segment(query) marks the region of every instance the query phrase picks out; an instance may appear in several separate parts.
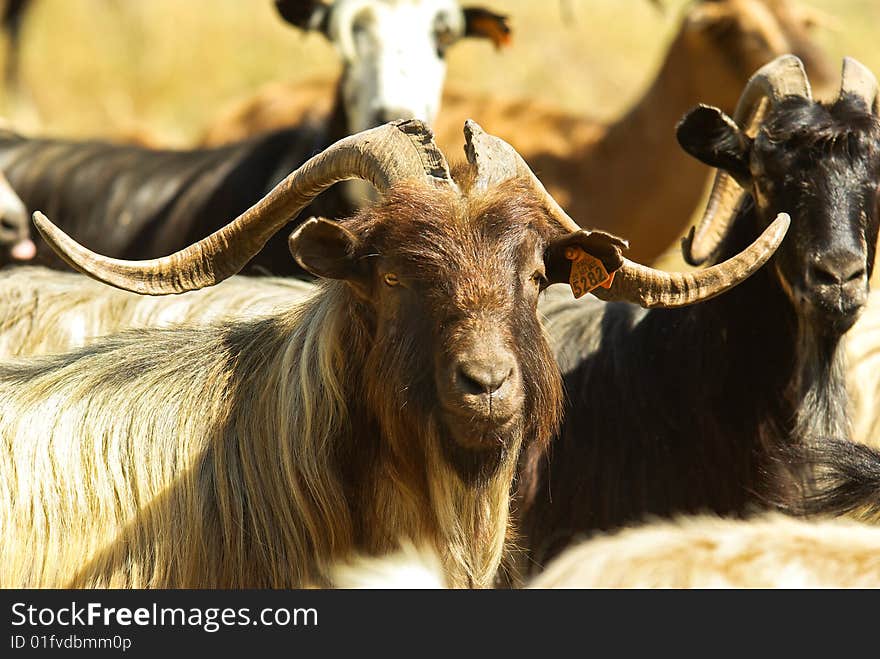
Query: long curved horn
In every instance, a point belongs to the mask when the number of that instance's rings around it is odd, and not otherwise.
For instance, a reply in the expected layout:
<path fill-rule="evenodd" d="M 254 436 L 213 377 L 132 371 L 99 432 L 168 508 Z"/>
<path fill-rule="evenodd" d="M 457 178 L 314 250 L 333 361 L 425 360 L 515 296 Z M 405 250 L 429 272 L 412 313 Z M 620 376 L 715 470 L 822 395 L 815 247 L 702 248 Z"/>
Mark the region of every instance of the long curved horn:
<path fill-rule="evenodd" d="M 400 180 L 423 177 L 437 185 L 454 187 L 445 158 L 435 145 L 430 129 L 420 120 L 401 120 L 345 138 L 309 160 L 280 183 L 261 200 L 227 225 L 205 238 L 169 256 L 143 261 L 127 261 L 101 256 L 78 244 L 39 212 L 34 214 L 34 222 L 48 244 L 72 267 L 106 284 L 141 294 L 160 295 L 179 293 L 211 286 L 239 272 L 253 256 L 257 254 L 271 237 L 323 191 L 337 182 L 353 178 L 367 180 L 383 192 Z"/>
<path fill-rule="evenodd" d="M 693 273 L 671 273 L 653 269 L 624 258 L 622 267 L 616 271 L 610 289 L 597 288 L 592 291 L 596 296 L 606 300 L 624 300 L 646 307 L 671 307 L 684 306 L 714 297 L 739 284 L 763 265 L 775 252 L 784 237 L 789 225 L 789 215 L 781 214 L 748 249 L 721 264 Z M 582 228 L 564 211 L 546 190 L 516 150 L 502 139 L 485 133 L 476 122 L 469 120 L 465 123 L 466 155 L 475 171 L 475 186 L 479 189 L 487 189 L 513 177 L 523 177 L 531 183 L 535 193 L 542 197 L 550 213 L 565 230 L 578 231 Z"/>
<path fill-rule="evenodd" d="M 469 119 L 465 122 L 464 131 L 466 156 L 474 171 L 474 185 L 477 190 L 486 190 L 510 179 L 521 178 L 529 182 L 536 195 L 543 200 L 550 214 L 565 228 L 571 231 L 577 231 L 581 228 L 559 205 L 546 189 L 519 154 L 510 144 L 498 137 L 488 134 L 473 120 Z"/>
<path fill-rule="evenodd" d="M 874 114 L 878 114 L 878 82 L 874 74 L 866 67 L 858 61 L 846 56 L 843 61 L 841 80 L 840 96 L 847 94 L 855 95 L 863 100 L 870 111 Z"/>
<path fill-rule="evenodd" d="M 780 245 L 790 225 L 790 217 L 786 213 L 781 213 L 746 250 L 723 262 L 705 269 L 686 273 L 680 272 L 672 273 L 653 269 L 625 259 L 620 269 L 616 272 L 610 289 L 596 288 L 592 292 L 603 300 L 625 300 L 647 308 L 659 307 L 664 308 L 684 306 L 712 298 L 734 287 L 746 279 L 766 263 Z"/>
<path fill-rule="evenodd" d="M 733 117 L 736 124 L 750 137 L 754 137 L 769 106 L 788 96 L 800 96 L 812 100 L 811 88 L 801 60 L 793 55 L 782 55 L 759 69 L 750 79 L 743 90 Z M 685 260 L 692 265 L 701 265 L 715 253 L 728 230 L 744 192 L 741 186 L 726 172 L 719 170 L 716 174 L 706 209 L 702 218 L 682 242 L 682 249 Z"/>
<path fill-rule="evenodd" d="M 773 255 L 788 230 L 789 217 L 783 213 L 744 251 L 729 260 L 701 271 L 690 273 L 656 270 L 624 258 L 622 267 L 614 273 L 614 281 L 608 291 L 597 287 L 592 293 L 604 300 L 624 300 L 646 307 L 678 307 L 710 299 L 735 286 L 750 276 Z M 559 206 L 515 149 L 502 139 L 488 134 L 475 122 L 468 119 L 465 123 L 465 151 L 469 162 L 474 167 L 475 185 L 478 189 L 486 189 L 515 177 L 523 177 L 530 182 L 535 193 L 543 199 L 550 213 L 565 230 L 578 231 L 582 228 Z"/>

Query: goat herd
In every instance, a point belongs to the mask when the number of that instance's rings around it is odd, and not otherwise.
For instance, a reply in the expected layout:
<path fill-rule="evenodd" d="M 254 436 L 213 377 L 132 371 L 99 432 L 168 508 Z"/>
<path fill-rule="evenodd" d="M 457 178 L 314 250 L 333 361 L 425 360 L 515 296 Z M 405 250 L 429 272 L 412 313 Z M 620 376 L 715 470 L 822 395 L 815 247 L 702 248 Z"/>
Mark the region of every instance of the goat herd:
<path fill-rule="evenodd" d="M 335 44 L 345 64 L 335 98 L 321 117 L 306 113 L 315 90 L 278 86 L 226 114 L 198 149 L 182 150 L 0 134 L 0 417 L 0 587 L 331 587 L 349 584 L 358 561 L 423 562 L 449 587 L 742 586 L 880 586 L 880 455 L 869 443 L 879 440 L 880 302 L 869 295 L 879 222 L 880 124 L 877 79 L 864 65 L 847 57 L 839 80 L 804 26 L 804 10 L 793 0 L 698 0 L 690 5 L 653 87 L 619 122 L 602 127 L 551 109 L 513 109 L 453 95 L 441 106 L 445 50 L 464 37 L 487 38 L 500 47 L 512 39 L 505 16 L 448 0 L 274 1 L 280 17 L 300 30 L 318 31 Z M 635 262 L 653 262 L 688 223 L 710 169 L 717 171 L 705 214 L 681 245 L 689 272 L 670 272 Z M 469 111 L 508 142 L 458 118 L 455 141 L 448 134 L 454 112 Z M 449 169 L 446 143 L 460 143 L 463 122 L 466 164 Z M 825 102 L 813 98 L 816 87 L 835 90 Z M 376 189 L 368 202 L 358 180 Z"/>

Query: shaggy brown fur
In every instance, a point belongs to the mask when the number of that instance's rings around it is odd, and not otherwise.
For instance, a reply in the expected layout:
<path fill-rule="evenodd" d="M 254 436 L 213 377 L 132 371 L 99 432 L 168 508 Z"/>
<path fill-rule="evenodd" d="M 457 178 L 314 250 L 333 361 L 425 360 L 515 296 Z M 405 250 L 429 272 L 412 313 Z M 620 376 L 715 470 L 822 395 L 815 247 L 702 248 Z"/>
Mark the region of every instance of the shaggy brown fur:
<path fill-rule="evenodd" d="M 521 445 L 546 441 L 559 422 L 561 381 L 535 311 L 539 286 L 532 274 L 549 240 L 567 233 L 551 222 L 540 201 L 510 181 L 487 194 L 465 195 L 419 187 L 394 189 L 379 206 L 343 223 L 359 239 L 357 256 L 372 275 L 356 286 L 341 282 L 322 283 L 307 301 L 268 317 L 189 328 L 140 330 L 107 338 L 72 353 L 0 364 L 0 582 L 1 586 L 284 587 L 328 583 L 328 567 L 357 553 L 376 555 L 393 550 L 402 539 L 437 551 L 452 586 L 489 586 L 500 561 L 508 528 L 508 500 Z M 437 386 L 439 371 L 456 351 L 456 340 L 484 322 L 495 325 L 518 362 L 525 403 L 508 423 L 487 427 L 449 415 Z M 393 269 L 401 285 L 384 286 L 382 277 Z"/>

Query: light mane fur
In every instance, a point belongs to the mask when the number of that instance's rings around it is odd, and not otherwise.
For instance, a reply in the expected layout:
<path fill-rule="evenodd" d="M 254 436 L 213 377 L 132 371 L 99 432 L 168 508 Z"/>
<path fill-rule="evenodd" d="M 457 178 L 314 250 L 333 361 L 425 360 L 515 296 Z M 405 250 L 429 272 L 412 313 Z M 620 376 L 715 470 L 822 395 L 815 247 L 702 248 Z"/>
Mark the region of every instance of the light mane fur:
<path fill-rule="evenodd" d="M 357 554 L 376 555 L 395 550 L 403 540 L 438 552 L 449 586 L 490 587 L 509 534 L 508 507 L 519 448 L 524 441 L 546 441 L 558 422 L 561 394 L 550 351 L 531 344 L 524 371 L 533 371 L 536 405 L 527 405 L 523 423 L 491 471 L 466 480 L 450 463 L 440 443 L 448 440 L 428 401 L 416 401 L 428 410 L 426 415 L 377 396 L 389 382 L 376 383 L 377 365 L 368 358 L 372 330 L 360 300 L 346 283 L 321 282 L 307 298 L 271 315 L 191 326 L 138 329 L 106 337 L 70 352 L 27 359 L 11 359 L 0 364 L 0 547 L 0 587 L 292 587 L 330 584 L 329 567 Z M 385 211 L 395 218 L 400 204 L 426 214 L 425 226 L 445 221 L 440 213 L 449 199 L 403 191 Z M 466 202 L 469 208 L 492 211 L 492 203 L 516 207 L 517 186 Z M 518 227 L 504 241 L 538 220 L 530 203 L 519 203 Z M 375 209 L 352 221 L 375 227 Z M 421 435 L 411 433 L 416 421 Z"/>
<path fill-rule="evenodd" d="M 199 324 L 240 317 L 264 315 L 286 308 L 312 291 L 314 283 L 290 278 L 236 276 L 209 288 L 171 296 L 143 296 L 109 287 L 80 274 L 56 271 L 41 267 L 8 268 L 0 272 L 0 349 L 0 357 L 32 356 L 63 352 L 86 345 L 97 338 L 129 329 L 148 327 L 167 327 L 183 324 Z"/>
<path fill-rule="evenodd" d="M 524 586 L 531 589 L 712 588 L 880 588 L 880 529 L 848 520 L 827 520 L 805 521 L 777 514 L 767 514 L 747 520 L 735 520 L 703 515 L 651 522 L 581 542 L 569 548 Z M 342 588 L 444 588 L 443 573 L 435 554 L 428 549 L 404 545 L 399 551 L 381 557 L 362 557 L 333 568 L 334 586 Z"/>
<path fill-rule="evenodd" d="M 869 295 L 868 302 L 861 317 L 848 334 L 846 340 L 847 366 L 847 385 L 852 403 L 853 440 L 875 447 L 880 449 L 880 388 L 880 294 L 873 290 Z"/>
<path fill-rule="evenodd" d="M 809 522 L 777 515 L 766 515 L 750 520 L 731 520 L 706 515 L 652 523 L 580 543 L 567 550 L 549 565 L 547 569 L 528 585 L 533 588 L 880 588 L 880 529 L 850 521 L 841 520 Z"/>

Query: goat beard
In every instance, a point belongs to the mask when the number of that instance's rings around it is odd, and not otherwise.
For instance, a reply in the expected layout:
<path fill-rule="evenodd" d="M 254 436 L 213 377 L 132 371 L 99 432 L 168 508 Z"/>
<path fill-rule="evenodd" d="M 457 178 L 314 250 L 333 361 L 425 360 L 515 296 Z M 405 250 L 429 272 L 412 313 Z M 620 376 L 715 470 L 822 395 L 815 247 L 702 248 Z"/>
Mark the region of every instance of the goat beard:
<path fill-rule="evenodd" d="M 473 470 L 464 469 L 461 462 L 469 459 L 466 454 L 450 459 L 450 448 L 454 443 L 436 411 L 416 410 L 417 400 L 404 401 L 387 388 L 390 380 L 378 376 L 376 388 L 367 396 L 382 409 L 379 469 L 375 483 L 374 515 L 397 533 L 392 537 L 385 537 L 384 547 L 373 547 L 381 551 L 395 550 L 399 542 L 408 541 L 417 546 L 431 545 L 440 557 L 450 587 L 491 587 L 504 552 L 508 529 L 510 499 L 518 454 L 523 440 L 523 422 L 515 423 L 505 434 L 502 450 L 492 452 L 492 459 L 484 463 L 479 455 L 471 456 Z"/>
<path fill-rule="evenodd" d="M 520 434 L 514 442 L 515 450 L 502 451 L 494 467 L 492 476 L 475 481 L 462 479 L 458 468 L 452 465 L 444 453 L 444 447 L 449 442 L 434 436 L 427 446 L 428 460 L 437 476 L 428 483 L 432 507 L 438 522 L 437 528 L 442 534 L 440 538 L 441 558 L 451 585 L 455 587 L 491 587 L 505 551 L 508 528 L 511 491 L 517 463 L 516 459 L 522 439 Z"/>
<path fill-rule="evenodd" d="M 791 442 L 770 451 L 778 456 L 777 467 L 781 473 L 775 475 L 774 481 L 786 484 L 773 495 L 773 504 L 785 509 L 800 510 L 802 501 L 810 495 L 815 474 L 813 467 L 801 452 L 830 439 L 849 439 L 851 435 L 850 410 L 845 375 L 846 357 L 841 335 L 821 332 L 806 318 L 798 318 L 796 357 L 792 375 L 785 397 L 790 401 L 794 414 L 790 429 Z"/>
<path fill-rule="evenodd" d="M 401 541 L 408 540 L 418 547 L 430 542 L 441 558 L 450 587 L 491 587 L 506 549 L 506 540 L 513 535 L 509 526 L 510 499 L 519 455 L 524 444 L 545 445 L 560 423 L 563 396 L 560 377 L 542 329 L 536 325 L 537 336 L 522 334 L 522 343 L 533 347 L 521 355 L 526 403 L 519 416 L 499 436 L 499 448 L 487 456 L 460 446 L 449 432 L 436 405 L 437 395 L 428 351 L 412 339 L 400 337 L 389 350 L 371 350 L 366 358 L 363 399 L 375 417 L 381 438 L 373 489 L 373 516 L 398 533 L 380 540 L 384 546 L 371 543 L 375 551 L 394 551 Z"/>
<path fill-rule="evenodd" d="M 793 435 L 800 442 L 820 441 L 823 437 L 849 438 L 851 434 L 849 405 L 845 376 L 846 358 L 841 334 L 830 335 L 821 333 L 806 319 L 801 319 L 798 324 L 798 344 L 796 352 L 798 356 L 789 394 L 797 401 Z"/>

